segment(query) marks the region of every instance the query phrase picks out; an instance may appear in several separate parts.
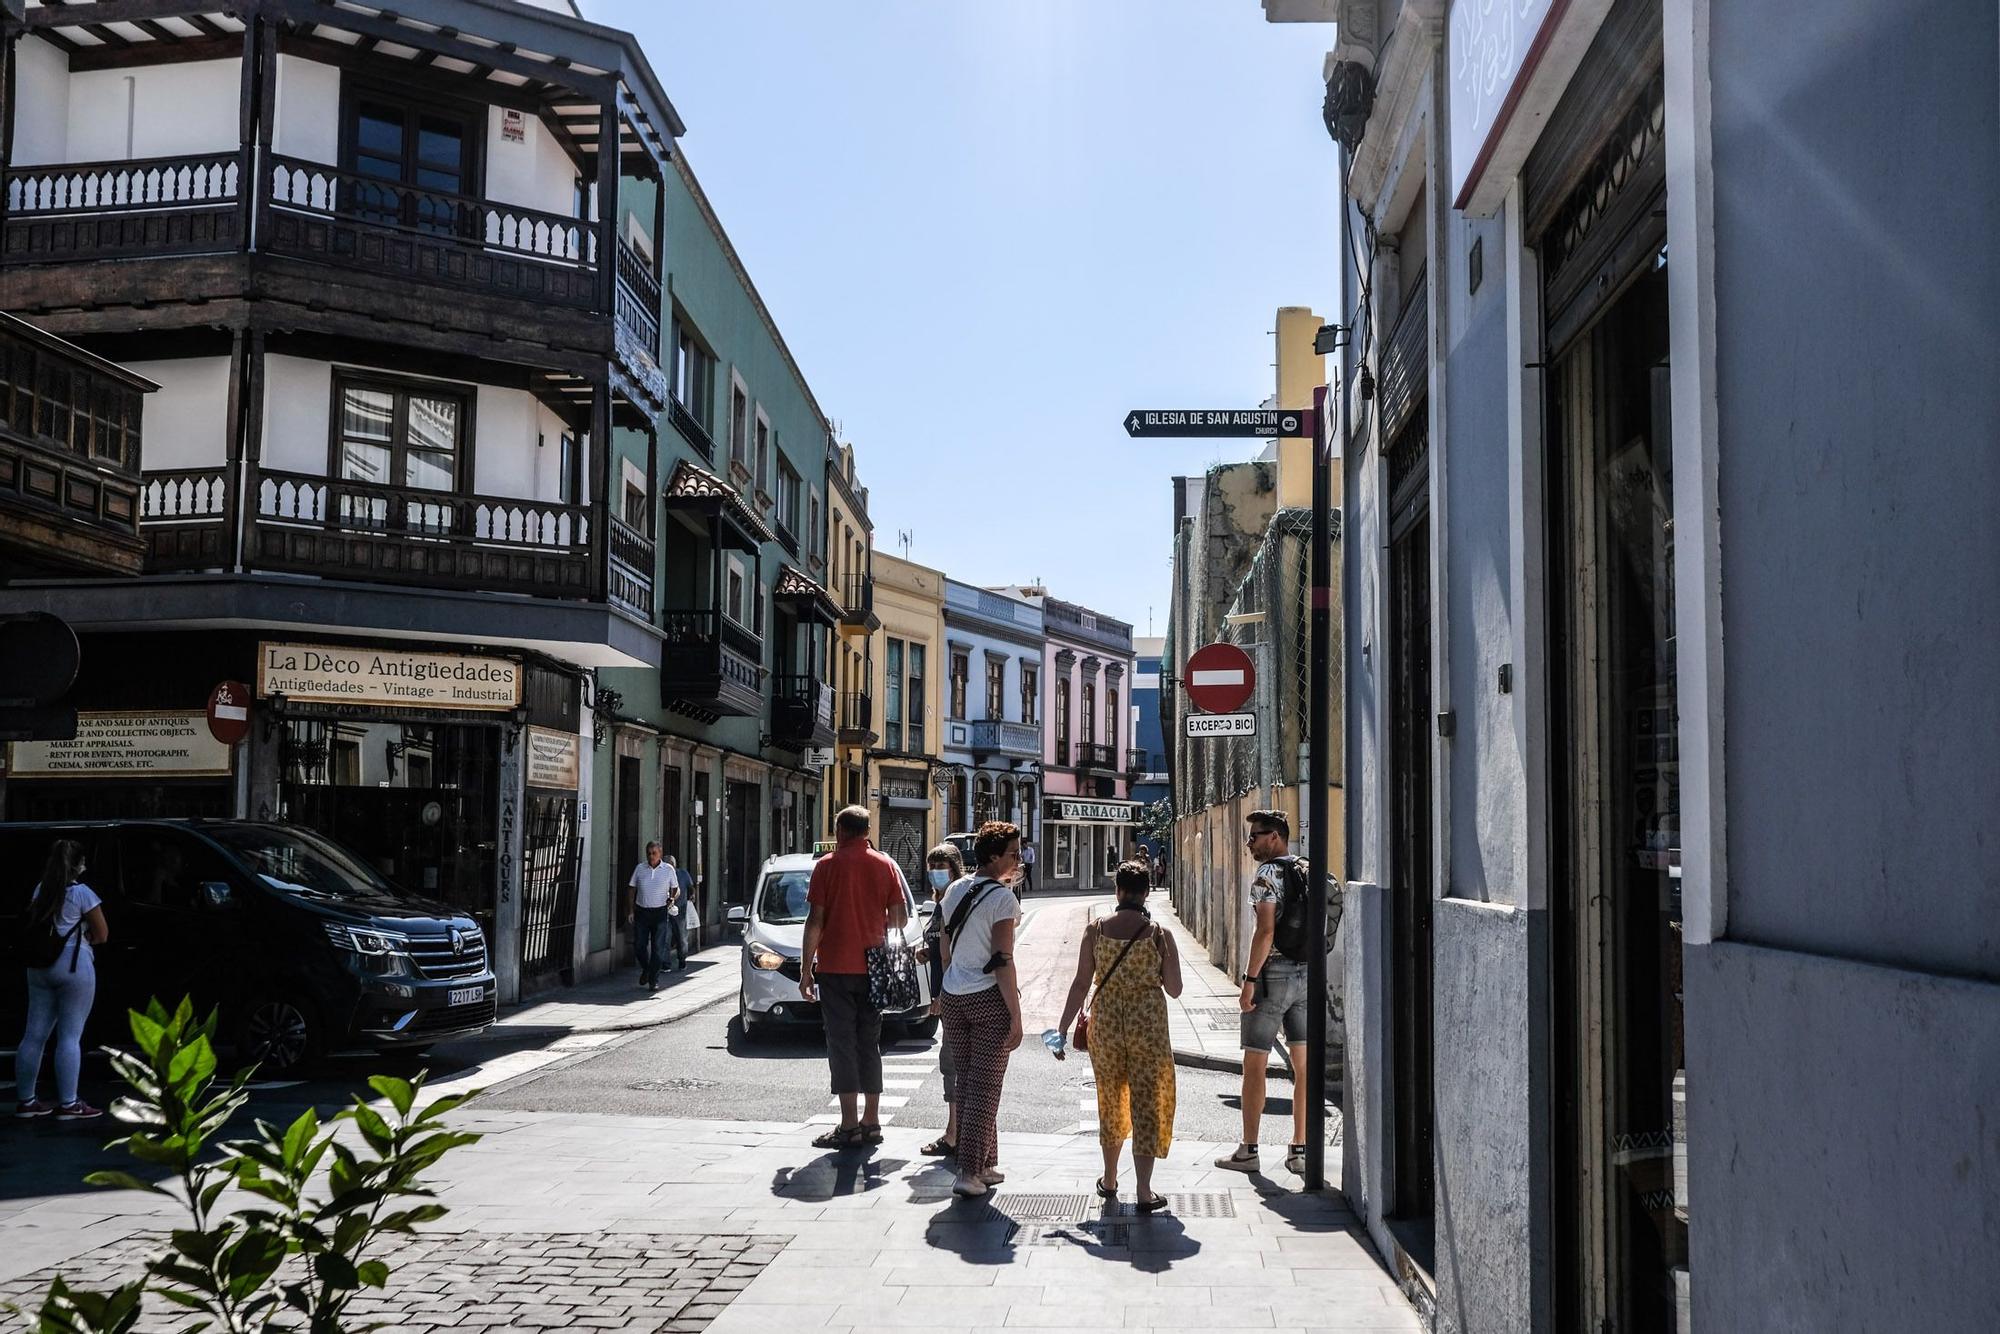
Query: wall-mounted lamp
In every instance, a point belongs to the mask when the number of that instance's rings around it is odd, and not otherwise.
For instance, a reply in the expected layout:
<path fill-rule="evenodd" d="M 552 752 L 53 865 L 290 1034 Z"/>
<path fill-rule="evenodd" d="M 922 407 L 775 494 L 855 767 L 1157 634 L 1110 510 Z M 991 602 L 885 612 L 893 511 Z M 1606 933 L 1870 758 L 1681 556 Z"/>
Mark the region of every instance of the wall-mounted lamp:
<path fill-rule="evenodd" d="M 1328 324 L 1320 327 L 1315 333 L 1313 348 L 1315 355 L 1330 355 L 1348 344 L 1349 338 L 1349 326 L 1341 324 Z"/>

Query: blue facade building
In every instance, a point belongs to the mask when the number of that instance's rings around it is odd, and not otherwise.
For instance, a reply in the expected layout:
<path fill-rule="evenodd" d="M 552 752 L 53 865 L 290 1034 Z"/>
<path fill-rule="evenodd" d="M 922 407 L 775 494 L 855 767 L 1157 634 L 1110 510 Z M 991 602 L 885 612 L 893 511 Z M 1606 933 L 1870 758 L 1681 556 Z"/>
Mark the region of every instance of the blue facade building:
<path fill-rule="evenodd" d="M 942 821 L 947 833 L 975 831 L 983 821 L 998 819 L 1019 824 L 1028 843 L 1038 839 L 1042 746 L 1040 690 L 1044 643 L 1043 609 L 1029 600 L 947 579 L 943 611 L 947 652 L 942 757 L 953 768 Z"/>
<path fill-rule="evenodd" d="M 1165 638 L 1160 636 L 1135 637 L 1136 670 L 1131 695 L 1131 742 L 1140 764 L 1130 792 L 1132 799 L 1146 806 L 1169 797 L 1170 790 L 1167 747 L 1160 708 L 1160 694 Z M 1152 855 L 1166 857 L 1166 850 L 1157 839 L 1142 836 L 1140 841 Z"/>

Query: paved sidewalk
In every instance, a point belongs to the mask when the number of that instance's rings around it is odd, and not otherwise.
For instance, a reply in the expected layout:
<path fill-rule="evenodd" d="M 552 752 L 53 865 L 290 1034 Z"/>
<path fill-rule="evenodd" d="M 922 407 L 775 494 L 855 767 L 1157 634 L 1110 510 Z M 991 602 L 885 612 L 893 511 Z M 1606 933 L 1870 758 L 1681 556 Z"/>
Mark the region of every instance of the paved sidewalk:
<path fill-rule="evenodd" d="M 1102 1164 L 1094 1135 L 1002 1135 L 1007 1183 L 984 1202 L 954 1200 L 947 1169 L 915 1151 L 925 1132 L 889 1127 L 885 1145 L 867 1154 L 827 1154 L 807 1145 L 812 1126 L 479 1110 L 475 1103 L 450 1117 L 455 1127 L 485 1132 L 483 1141 L 447 1156 L 434 1177 L 450 1215 L 392 1261 L 398 1266 L 376 1310 L 414 1334 L 445 1328 L 595 1328 L 728 1334 L 921 1328 L 933 1334 L 1018 1328 L 1100 1331 L 1135 1328 L 1416 1331 L 1422 1326 L 1337 1195 L 1311 1196 L 1208 1166 L 1223 1144 L 1179 1142 L 1154 1183 L 1174 1200 L 1169 1214 L 1134 1216 L 1128 1173 L 1121 1205 L 1102 1205 L 1091 1191 Z M 158 1198 L 111 1190 L 22 1197 L 0 1187 L 0 1218 L 10 1242 L 0 1261 L 0 1300 L 20 1300 L 44 1287 L 55 1268 L 81 1283 L 102 1284 L 165 1224 Z M 99 1163 L 93 1135 L 50 1141 L 79 1172 Z"/>
<path fill-rule="evenodd" d="M 514 1042 L 528 1035 L 608 1033 L 655 1027 L 678 1020 L 738 993 L 741 945 L 733 941 L 693 953 L 684 972 L 663 974 L 661 990 L 651 993 L 638 988 L 636 970 L 627 964 L 607 976 L 534 996 L 524 1003 L 507 1009 L 477 1040 Z"/>

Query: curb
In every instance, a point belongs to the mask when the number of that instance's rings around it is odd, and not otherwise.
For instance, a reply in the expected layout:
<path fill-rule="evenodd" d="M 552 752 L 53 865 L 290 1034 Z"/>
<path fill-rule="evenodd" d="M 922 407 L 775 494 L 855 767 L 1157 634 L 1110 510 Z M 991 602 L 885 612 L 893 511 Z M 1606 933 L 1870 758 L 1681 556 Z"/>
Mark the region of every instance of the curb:
<path fill-rule="evenodd" d="M 733 998 L 727 991 L 666 1013 L 639 1019 L 595 1023 L 584 1026 L 540 1025 L 522 1019 L 517 1022 L 499 1022 L 470 1037 L 457 1040 L 462 1042 L 487 1043 L 507 1041 L 520 1036 L 522 1030 L 562 1028 L 566 1036 L 600 1033 L 632 1032 L 661 1027 L 691 1016 Z"/>
<path fill-rule="evenodd" d="M 1221 1055 L 1199 1050 L 1175 1048 L 1172 1054 L 1176 1066 L 1240 1075 L 1243 1069 L 1240 1054 L 1235 1056 Z M 1281 1046 L 1278 1050 L 1278 1060 L 1269 1071 L 1269 1076 L 1291 1080 L 1293 1075 L 1288 1051 Z"/>

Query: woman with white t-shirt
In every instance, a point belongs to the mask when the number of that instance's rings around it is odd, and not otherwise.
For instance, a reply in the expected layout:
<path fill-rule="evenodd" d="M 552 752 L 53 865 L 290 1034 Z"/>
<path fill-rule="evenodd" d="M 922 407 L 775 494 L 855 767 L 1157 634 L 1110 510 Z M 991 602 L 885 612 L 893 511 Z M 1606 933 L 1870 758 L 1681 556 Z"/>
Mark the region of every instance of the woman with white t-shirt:
<path fill-rule="evenodd" d="M 78 1092 L 82 1033 L 93 1003 L 96 985 L 93 948 L 109 939 L 99 896 L 81 881 L 85 868 L 83 847 L 74 840 L 60 839 L 52 844 L 42 877 L 30 907 L 25 928 L 31 942 L 52 936 L 61 944 L 52 964 L 25 968 L 28 997 L 26 1028 L 16 1051 L 17 1117 L 25 1119 L 53 1115 L 59 1120 L 85 1120 L 102 1116 L 102 1111 L 82 1101 Z M 55 1038 L 54 1060 L 57 1100 L 54 1104 L 37 1100 L 36 1091 L 44 1050 L 52 1033 Z"/>
<path fill-rule="evenodd" d="M 939 937 L 945 964 L 942 1011 L 944 1031 L 956 1077 L 958 1179 L 952 1189 L 961 1197 L 978 1198 L 1005 1179 L 997 1169 L 997 1113 L 1009 1055 L 1022 1041 L 1023 1023 L 1013 952 L 1019 902 L 1012 888 L 1019 875 L 1021 832 L 1014 824 L 994 821 L 981 826 L 973 843 L 978 872 L 951 885 L 940 908 L 946 924 Z"/>

